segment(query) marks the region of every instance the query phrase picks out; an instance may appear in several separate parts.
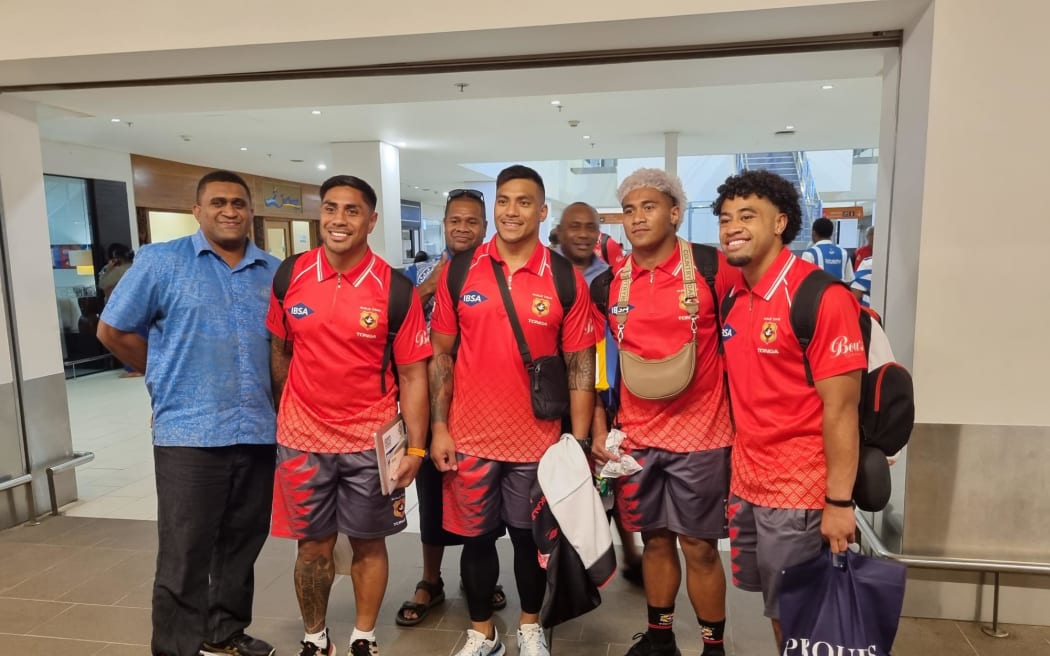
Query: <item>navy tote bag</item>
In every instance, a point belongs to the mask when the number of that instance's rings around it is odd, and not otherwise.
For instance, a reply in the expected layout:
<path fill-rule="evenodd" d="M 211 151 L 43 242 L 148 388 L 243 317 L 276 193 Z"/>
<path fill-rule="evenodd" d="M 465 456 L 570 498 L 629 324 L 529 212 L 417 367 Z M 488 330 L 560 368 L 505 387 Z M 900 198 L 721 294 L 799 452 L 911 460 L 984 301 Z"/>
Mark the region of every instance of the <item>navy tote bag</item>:
<path fill-rule="evenodd" d="M 888 656 L 896 635 L 904 597 L 906 566 L 893 561 L 870 558 L 849 551 L 834 556 L 826 548 L 817 558 L 783 570 L 780 592 L 780 619 L 783 639 L 782 656 Z"/>

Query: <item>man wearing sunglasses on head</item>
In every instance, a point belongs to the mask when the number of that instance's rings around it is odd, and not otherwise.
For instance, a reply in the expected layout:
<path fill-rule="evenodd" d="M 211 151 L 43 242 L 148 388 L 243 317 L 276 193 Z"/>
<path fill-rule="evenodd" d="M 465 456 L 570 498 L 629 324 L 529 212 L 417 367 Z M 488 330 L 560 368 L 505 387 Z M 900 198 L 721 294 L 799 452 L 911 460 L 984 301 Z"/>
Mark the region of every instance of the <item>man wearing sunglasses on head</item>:
<path fill-rule="evenodd" d="M 422 465 L 416 479 L 416 489 L 419 505 L 420 533 L 423 555 L 423 573 L 412 599 L 403 603 L 395 618 L 398 625 L 413 626 L 422 622 L 432 608 L 442 603 L 445 598 L 444 583 L 440 575 L 445 546 L 462 545 L 463 538 L 442 529 L 442 475 L 428 458 Z M 438 281 L 447 263 L 456 254 L 476 248 L 483 242 L 487 227 L 484 196 L 480 191 L 469 189 L 455 189 L 448 193 L 443 222 L 446 247 L 438 259 L 412 265 L 405 269 L 405 274 L 415 284 L 428 319 Z M 494 608 L 501 609 L 506 606 L 506 597 L 501 586 L 497 585 L 492 600 Z"/>

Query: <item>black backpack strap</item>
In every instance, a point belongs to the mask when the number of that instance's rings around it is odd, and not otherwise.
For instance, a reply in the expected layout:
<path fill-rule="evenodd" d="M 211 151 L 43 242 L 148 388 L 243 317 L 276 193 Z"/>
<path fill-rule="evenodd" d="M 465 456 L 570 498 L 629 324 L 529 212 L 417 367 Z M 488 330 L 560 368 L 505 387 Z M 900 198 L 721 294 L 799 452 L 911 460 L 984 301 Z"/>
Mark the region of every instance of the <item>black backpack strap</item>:
<path fill-rule="evenodd" d="M 467 274 L 476 249 L 470 249 L 454 255 L 448 264 L 447 283 L 452 305 L 452 310 L 458 321 L 458 305 Z"/>
<path fill-rule="evenodd" d="M 575 269 L 568 259 L 552 250 L 549 255 L 557 295 L 563 309 L 563 316 L 567 315 L 574 304 L 577 296 Z"/>
<path fill-rule="evenodd" d="M 808 347 L 814 335 L 820 304 L 825 290 L 832 285 L 843 283 L 823 270 L 817 269 L 808 274 L 795 292 L 791 300 L 790 321 L 792 329 L 801 347 L 807 383 L 810 387 L 814 385 L 813 375 L 807 353 Z"/>
<path fill-rule="evenodd" d="M 599 310 L 603 316 L 607 316 L 608 312 L 609 296 L 613 274 L 611 268 L 608 268 L 593 279 L 590 285 L 589 290 L 591 300 Z"/>
<path fill-rule="evenodd" d="M 272 291 L 282 311 L 282 321 L 284 325 L 286 338 L 288 331 L 288 323 L 287 315 L 284 311 L 284 300 L 291 282 L 292 274 L 296 262 L 302 253 L 296 253 L 283 260 L 276 270 L 272 283 Z M 287 338 L 284 347 L 287 354 Z"/>
<path fill-rule="evenodd" d="M 290 256 L 281 262 L 276 271 L 272 283 L 272 291 L 278 302 L 279 306 L 283 308 L 283 302 L 290 284 L 295 263 L 302 253 L 298 253 Z"/>
<path fill-rule="evenodd" d="M 392 270 L 391 272 L 388 293 L 388 329 L 380 372 L 381 392 L 386 395 L 385 373 L 393 362 L 393 345 L 407 315 L 414 292 L 414 286 L 408 278 Z M 396 362 L 394 368 L 396 376 Z"/>
<path fill-rule="evenodd" d="M 610 239 L 609 235 L 604 233 L 600 233 L 600 240 L 599 238 L 601 257 L 606 263 L 611 265 L 612 263 L 609 262 L 608 243 Z"/>
<path fill-rule="evenodd" d="M 723 354 L 723 347 L 721 335 L 722 320 L 720 314 L 720 301 L 716 289 L 716 279 L 719 265 L 718 252 L 714 247 L 695 243 L 691 243 L 695 266 L 705 281 L 711 295 L 716 322 L 718 347 L 718 352 Z"/>

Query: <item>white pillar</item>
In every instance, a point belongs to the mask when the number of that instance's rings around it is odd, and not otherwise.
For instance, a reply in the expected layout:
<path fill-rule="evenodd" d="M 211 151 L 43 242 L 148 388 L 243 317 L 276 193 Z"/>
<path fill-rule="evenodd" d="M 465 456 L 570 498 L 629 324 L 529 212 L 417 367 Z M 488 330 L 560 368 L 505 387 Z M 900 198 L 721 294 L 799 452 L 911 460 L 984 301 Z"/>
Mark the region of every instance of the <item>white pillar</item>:
<path fill-rule="evenodd" d="M 678 144 L 679 136 L 679 132 L 664 132 L 665 142 L 665 161 L 664 168 L 667 173 L 671 175 L 677 175 Z"/>
<path fill-rule="evenodd" d="M 354 175 L 366 181 L 375 189 L 378 198 L 376 210 L 379 215 L 378 222 L 368 241 L 372 249 L 394 267 L 400 267 L 407 257 L 403 251 L 401 227 L 399 151 L 397 147 L 383 142 L 341 142 L 331 144 L 332 163 L 328 170 L 329 175 Z"/>

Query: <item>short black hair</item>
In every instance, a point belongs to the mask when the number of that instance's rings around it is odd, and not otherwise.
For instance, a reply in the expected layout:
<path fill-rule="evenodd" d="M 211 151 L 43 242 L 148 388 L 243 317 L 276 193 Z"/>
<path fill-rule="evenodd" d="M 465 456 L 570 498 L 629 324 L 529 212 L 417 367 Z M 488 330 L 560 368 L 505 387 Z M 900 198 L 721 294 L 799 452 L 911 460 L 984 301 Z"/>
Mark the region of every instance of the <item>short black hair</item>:
<path fill-rule="evenodd" d="M 123 243 L 115 242 L 110 245 L 107 250 L 107 255 L 109 259 L 121 259 L 131 261 L 133 257 L 133 253 L 129 247 Z"/>
<path fill-rule="evenodd" d="M 328 191 L 335 187 L 344 186 L 350 187 L 357 190 L 363 194 L 372 211 L 375 211 L 377 203 L 377 194 L 371 185 L 365 181 L 355 176 L 347 175 L 337 175 L 329 178 L 323 182 L 320 188 L 320 198 L 323 200 Z"/>
<path fill-rule="evenodd" d="M 812 230 L 816 235 L 822 239 L 830 239 L 834 233 L 834 223 L 829 219 L 821 217 L 815 220 L 812 225 Z"/>
<path fill-rule="evenodd" d="M 196 190 L 196 199 L 199 204 L 205 188 L 209 183 L 217 182 L 238 184 L 244 188 L 249 202 L 251 202 L 251 191 L 248 185 L 242 177 L 236 173 L 226 170 L 214 170 L 204 175 L 199 181 Z"/>
<path fill-rule="evenodd" d="M 529 180 L 537 184 L 541 193 L 540 203 L 545 202 L 545 186 L 541 176 L 538 172 L 528 166 L 517 164 L 505 168 L 498 174 L 496 183 L 497 189 L 512 180 L 521 179 Z"/>
<path fill-rule="evenodd" d="M 787 244 L 791 243 L 801 230 L 802 216 L 798 192 L 791 182 L 776 174 L 763 170 L 748 170 L 727 178 L 717 189 L 719 195 L 713 206 L 714 215 L 719 217 L 724 202 L 729 199 L 753 195 L 766 199 L 787 216 L 787 225 L 781 236 L 782 243 Z"/>

